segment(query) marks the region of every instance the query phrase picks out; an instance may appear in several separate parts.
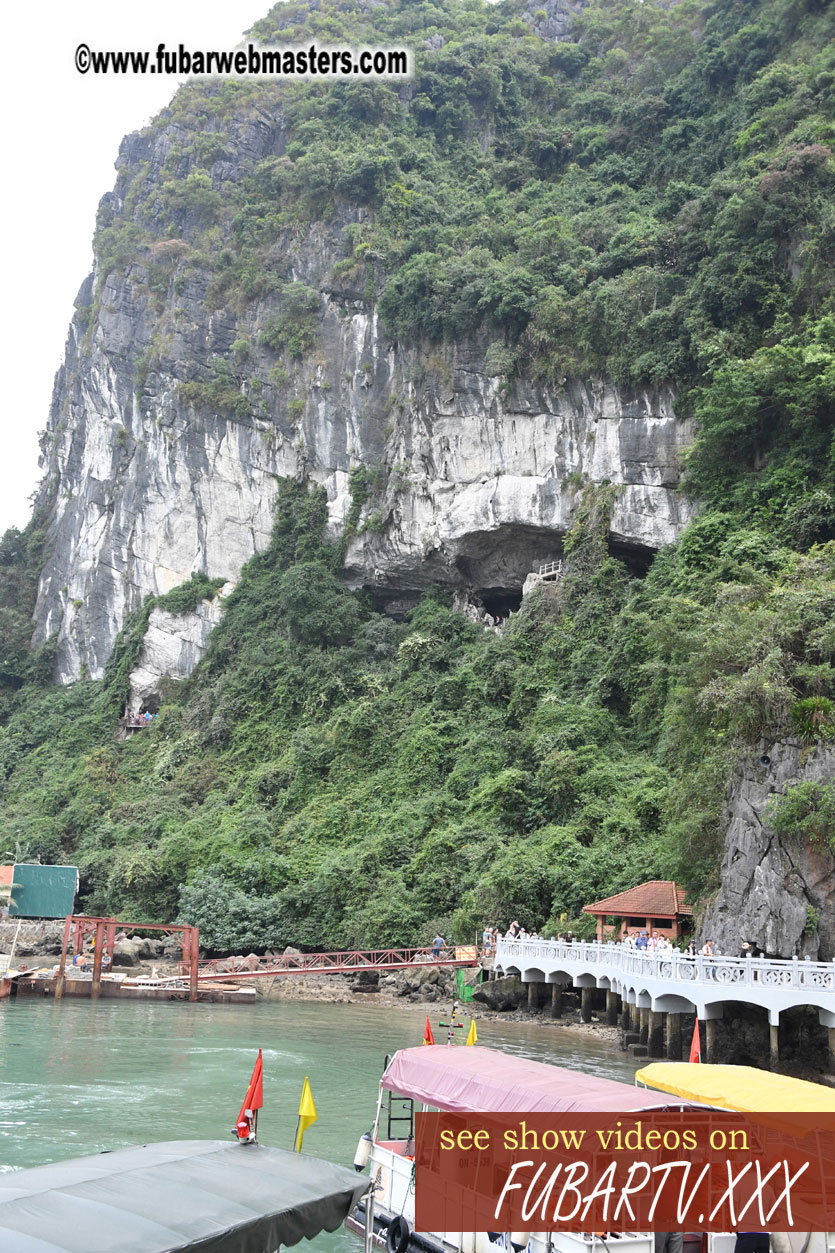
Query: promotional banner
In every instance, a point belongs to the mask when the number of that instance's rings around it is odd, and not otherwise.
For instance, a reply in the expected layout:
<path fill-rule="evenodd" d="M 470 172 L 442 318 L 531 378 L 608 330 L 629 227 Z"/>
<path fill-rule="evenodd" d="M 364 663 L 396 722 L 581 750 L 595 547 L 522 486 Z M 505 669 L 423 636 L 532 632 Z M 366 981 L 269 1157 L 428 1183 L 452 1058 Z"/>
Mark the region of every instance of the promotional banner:
<path fill-rule="evenodd" d="M 672 1113 L 484 1115 L 418 1114 L 416 1150 L 416 1220 L 418 1231 L 519 1229 L 585 1231 L 650 1230 L 720 1232 L 754 1228 L 760 1231 L 831 1230 L 835 1227 L 835 1115 L 781 1114 L 747 1116 L 727 1111 L 686 1111 Z"/>

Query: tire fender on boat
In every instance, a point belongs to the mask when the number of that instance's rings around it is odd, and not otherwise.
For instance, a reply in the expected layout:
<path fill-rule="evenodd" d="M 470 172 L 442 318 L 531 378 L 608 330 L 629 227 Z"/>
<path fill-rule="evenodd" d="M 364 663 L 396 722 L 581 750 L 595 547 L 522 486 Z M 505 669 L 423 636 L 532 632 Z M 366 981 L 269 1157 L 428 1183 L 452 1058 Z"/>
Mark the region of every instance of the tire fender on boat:
<path fill-rule="evenodd" d="M 406 1253 L 411 1234 L 408 1222 L 402 1215 L 392 1219 L 387 1228 L 386 1241 L 387 1253 Z"/>

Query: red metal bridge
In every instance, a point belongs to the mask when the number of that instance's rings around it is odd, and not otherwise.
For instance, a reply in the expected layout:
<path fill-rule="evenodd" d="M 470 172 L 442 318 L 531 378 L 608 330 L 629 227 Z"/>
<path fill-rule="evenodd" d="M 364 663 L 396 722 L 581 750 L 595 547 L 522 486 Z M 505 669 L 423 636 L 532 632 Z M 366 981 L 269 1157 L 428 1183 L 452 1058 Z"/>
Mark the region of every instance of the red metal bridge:
<path fill-rule="evenodd" d="M 201 983 L 213 980 L 224 981 L 288 975 L 354 974 L 365 971 L 394 971 L 427 965 L 450 967 L 475 967 L 478 963 L 478 950 L 476 945 L 446 948 L 438 954 L 431 948 L 388 949 L 315 953 L 287 953 L 276 956 L 255 956 L 222 958 L 200 961 L 198 965 L 198 978 Z M 188 974 L 188 963 L 180 962 L 182 974 Z"/>

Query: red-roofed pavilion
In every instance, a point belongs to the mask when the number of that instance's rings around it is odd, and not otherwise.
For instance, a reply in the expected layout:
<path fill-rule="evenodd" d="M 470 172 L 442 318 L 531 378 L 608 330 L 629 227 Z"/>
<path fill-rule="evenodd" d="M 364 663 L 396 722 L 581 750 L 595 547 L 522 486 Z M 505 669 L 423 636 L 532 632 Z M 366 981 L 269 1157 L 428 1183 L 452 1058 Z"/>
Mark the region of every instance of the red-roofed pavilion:
<path fill-rule="evenodd" d="M 606 938 L 606 932 L 616 931 L 615 938 L 621 938 L 631 929 L 644 929 L 649 934 L 663 934 L 673 939 L 678 938 L 689 926 L 693 910 L 685 902 L 686 892 L 673 881 L 653 880 L 584 907 L 584 911 L 596 917 L 598 941 Z M 613 919 L 613 924 L 608 924 L 607 919 Z"/>

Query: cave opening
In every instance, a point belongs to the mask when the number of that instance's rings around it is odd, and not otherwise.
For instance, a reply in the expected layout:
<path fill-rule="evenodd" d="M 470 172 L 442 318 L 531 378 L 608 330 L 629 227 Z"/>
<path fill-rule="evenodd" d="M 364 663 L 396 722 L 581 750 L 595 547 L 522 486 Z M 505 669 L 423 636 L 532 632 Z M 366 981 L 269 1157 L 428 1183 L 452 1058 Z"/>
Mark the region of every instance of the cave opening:
<path fill-rule="evenodd" d="M 522 594 L 521 587 L 517 590 L 502 588 L 487 588 L 480 591 L 480 597 L 484 610 L 494 618 L 504 620 L 513 612 L 518 612 L 522 603 Z"/>
<path fill-rule="evenodd" d="M 610 538 L 608 545 L 609 555 L 621 561 L 626 567 L 631 577 L 641 579 L 646 577 L 656 555 L 655 550 L 639 545 L 615 541 Z"/>
<path fill-rule="evenodd" d="M 414 581 L 410 587 L 409 572 L 399 571 L 397 579 L 387 586 L 382 579 L 364 587 L 374 609 L 405 623 L 429 586 L 444 586 L 451 595 L 464 598 L 472 608 L 501 623 L 522 606 L 522 587 L 529 575 L 538 573 L 564 559 L 562 533 L 548 528 L 507 524 L 488 532 L 473 532 L 457 539 L 454 553 L 445 552 L 431 556 L 413 571 Z M 643 579 L 651 567 L 655 554 L 653 550 L 636 543 L 609 537 L 608 554 L 622 562 L 631 577 Z M 623 694 L 614 690 L 611 700 L 617 708 L 623 704 Z M 544 576 L 550 582 L 560 577 L 551 573 Z"/>
<path fill-rule="evenodd" d="M 408 622 L 412 612 L 420 601 L 425 589 L 406 591 L 384 590 L 376 587 L 365 589 L 374 612 L 383 613 L 398 622 Z"/>

